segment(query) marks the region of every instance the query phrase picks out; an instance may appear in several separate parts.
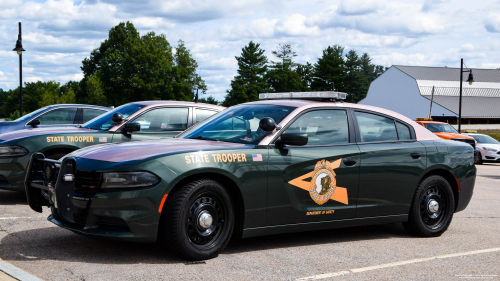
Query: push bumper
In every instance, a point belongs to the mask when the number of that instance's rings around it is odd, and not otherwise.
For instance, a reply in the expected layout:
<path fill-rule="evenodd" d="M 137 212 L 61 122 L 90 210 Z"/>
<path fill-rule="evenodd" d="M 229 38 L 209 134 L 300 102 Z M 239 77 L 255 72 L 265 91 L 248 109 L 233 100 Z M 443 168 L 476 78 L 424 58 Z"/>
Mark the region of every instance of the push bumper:
<path fill-rule="evenodd" d="M 100 176 L 100 173 L 77 170 L 77 161 L 72 158 L 65 158 L 62 162 L 46 159 L 40 153 L 32 157 L 26 179 L 26 189 L 29 205 L 34 211 L 42 212 L 42 206 L 51 206 L 51 214 L 47 219 L 59 226 L 83 235 L 104 238 L 141 242 L 156 242 L 160 215 L 157 208 L 162 197 L 157 195 L 161 187 L 156 186 L 148 189 L 107 192 L 99 192 L 99 182 L 94 186 L 94 190 L 82 190 L 82 177 L 87 177 L 91 174 Z"/>

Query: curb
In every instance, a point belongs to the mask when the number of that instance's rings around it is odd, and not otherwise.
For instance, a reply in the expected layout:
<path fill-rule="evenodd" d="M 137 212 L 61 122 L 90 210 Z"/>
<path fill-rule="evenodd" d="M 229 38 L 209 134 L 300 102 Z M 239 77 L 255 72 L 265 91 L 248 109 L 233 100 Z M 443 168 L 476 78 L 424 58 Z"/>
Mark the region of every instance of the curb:
<path fill-rule="evenodd" d="M 30 274 L 15 266 L 7 262 L 0 260 L 0 271 L 1 271 L 10 276 L 18 280 L 23 281 L 43 281 L 43 280 L 35 276 Z"/>

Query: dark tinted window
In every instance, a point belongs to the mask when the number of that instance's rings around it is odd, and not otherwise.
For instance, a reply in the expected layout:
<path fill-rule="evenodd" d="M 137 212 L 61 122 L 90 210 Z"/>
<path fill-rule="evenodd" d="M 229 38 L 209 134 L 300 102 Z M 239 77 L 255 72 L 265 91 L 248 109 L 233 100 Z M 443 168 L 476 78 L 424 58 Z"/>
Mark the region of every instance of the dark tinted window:
<path fill-rule="evenodd" d="M 195 122 L 197 123 L 207 118 L 216 113 L 218 112 L 216 111 L 203 109 L 197 108 L 195 109 L 196 113 L 196 120 Z"/>
<path fill-rule="evenodd" d="M 399 140 L 410 140 L 411 138 L 410 130 L 409 127 L 399 122 L 396 122 L 396 124 L 398 132 Z"/>
<path fill-rule="evenodd" d="M 145 107 L 144 105 L 140 105 L 132 103 L 130 104 L 126 104 L 119 107 L 102 115 L 95 119 L 90 122 L 81 125 L 86 128 L 98 130 L 103 130 L 107 131 L 114 126 L 119 125 L 111 120 L 113 114 L 118 112 L 122 114 L 124 119 L 141 109 Z"/>
<path fill-rule="evenodd" d="M 73 124 L 77 109 L 76 107 L 72 108 L 63 108 L 52 110 L 36 118 L 40 120 L 40 125 L 50 125 L 69 124 Z"/>
<path fill-rule="evenodd" d="M 432 132 L 443 132 L 454 133 L 458 133 L 452 126 L 448 124 L 432 123 L 424 123 L 425 128 L 426 128 Z"/>
<path fill-rule="evenodd" d="M 361 138 L 361 142 L 368 142 L 387 141 L 398 140 L 398 136 L 396 130 L 394 122 L 392 119 L 372 114 L 361 112 L 355 112 L 356 117 L 358 124 Z"/>
<path fill-rule="evenodd" d="M 308 137 L 308 145 L 320 145 L 341 144 L 349 142 L 349 136 L 348 121 L 346 111 L 342 110 L 318 110 L 316 111 L 308 112 L 298 118 L 285 132 L 296 132 L 307 133 Z"/>
<path fill-rule="evenodd" d="M 141 130 L 146 132 L 151 131 L 184 131 L 187 127 L 188 108 L 160 108 L 158 109 L 154 109 L 142 115 L 134 120 L 134 122 L 139 122 L 141 125 Z"/>
<path fill-rule="evenodd" d="M 85 108 L 84 111 L 84 116 L 83 123 L 85 123 L 106 112 L 107 111 L 97 109 L 93 109 Z"/>

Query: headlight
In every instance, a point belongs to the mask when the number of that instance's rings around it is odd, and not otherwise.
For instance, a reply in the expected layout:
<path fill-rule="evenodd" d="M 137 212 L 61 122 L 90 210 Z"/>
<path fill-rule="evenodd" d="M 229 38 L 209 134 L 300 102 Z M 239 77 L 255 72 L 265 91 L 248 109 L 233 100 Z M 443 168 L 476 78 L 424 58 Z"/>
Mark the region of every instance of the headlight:
<path fill-rule="evenodd" d="M 151 173 L 147 172 L 113 172 L 109 173 L 103 173 L 103 182 L 101 185 L 101 189 L 126 188 L 131 188 L 146 187 L 151 186 L 159 182 L 159 178 L 155 175 Z"/>
<path fill-rule="evenodd" d="M 483 149 L 491 152 L 497 152 L 497 150 L 495 149 L 483 147 Z"/>
<path fill-rule="evenodd" d="M 19 146 L 3 146 L 5 147 L 0 147 L 0 157 L 10 157 L 26 155 L 29 151 L 23 147 Z"/>

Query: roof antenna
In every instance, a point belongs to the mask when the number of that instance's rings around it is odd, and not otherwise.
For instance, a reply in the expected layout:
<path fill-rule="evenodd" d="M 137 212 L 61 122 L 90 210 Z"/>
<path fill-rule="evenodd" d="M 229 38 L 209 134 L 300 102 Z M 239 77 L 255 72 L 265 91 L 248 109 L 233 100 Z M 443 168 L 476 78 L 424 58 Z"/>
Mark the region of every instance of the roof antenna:
<path fill-rule="evenodd" d="M 193 102 L 198 103 L 198 87 L 196 90 L 195 101 Z"/>

